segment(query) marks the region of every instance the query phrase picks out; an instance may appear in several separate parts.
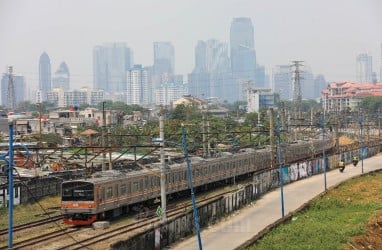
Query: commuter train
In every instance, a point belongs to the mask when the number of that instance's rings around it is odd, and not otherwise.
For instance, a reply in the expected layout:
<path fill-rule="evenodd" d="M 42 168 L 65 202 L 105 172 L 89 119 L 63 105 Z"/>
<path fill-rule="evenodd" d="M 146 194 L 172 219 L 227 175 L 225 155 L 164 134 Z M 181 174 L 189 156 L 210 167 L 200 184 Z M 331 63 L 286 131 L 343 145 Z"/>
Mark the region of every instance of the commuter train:
<path fill-rule="evenodd" d="M 151 202 L 160 197 L 160 167 L 159 163 L 146 164 L 146 169 L 128 172 L 124 172 L 113 170 L 95 173 L 91 178 L 66 181 L 62 183 L 61 213 L 64 217 L 64 223 L 75 225 L 88 225 L 99 219 L 115 216 L 125 213 L 134 205 Z M 218 157 L 204 159 L 200 157 L 190 157 L 190 161 L 192 170 L 193 184 L 195 188 L 201 187 L 222 182 L 228 182 L 236 178 L 252 175 L 259 172 L 268 170 L 273 166 L 278 165 L 278 160 L 273 155 L 270 149 L 256 149 L 246 148 L 235 153 L 225 152 L 220 153 Z M 189 190 L 186 162 L 181 163 L 167 164 L 166 174 L 166 195 L 174 195 Z M 317 141 L 292 144 L 282 148 L 284 162 L 289 163 L 308 158 L 315 152 L 319 155 L 323 148 L 322 141 Z M 328 151 L 332 148 L 332 143 L 328 140 L 325 146 Z"/>

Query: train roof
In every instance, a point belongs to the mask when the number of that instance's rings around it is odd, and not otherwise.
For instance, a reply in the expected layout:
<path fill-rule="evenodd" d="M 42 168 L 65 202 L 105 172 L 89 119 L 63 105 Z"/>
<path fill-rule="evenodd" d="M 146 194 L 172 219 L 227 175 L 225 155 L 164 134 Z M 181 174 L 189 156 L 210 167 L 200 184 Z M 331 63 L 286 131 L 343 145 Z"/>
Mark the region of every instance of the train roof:
<path fill-rule="evenodd" d="M 143 164 L 137 163 L 137 169 L 133 170 L 110 170 L 98 172 L 94 173 L 91 178 L 85 179 L 70 180 L 73 181 L 83 181 L 93 183 L 100 183 L 110 181 L 114 181 L 120 179 L 131 178 L 143 176 L 149 174 L 157 176 L 160 176 L 161 162 L 152 162 L 154 163 Z M 236 157 L 240 157 L 240 155 L 257 153 L 264 154 L 268 153 L 271 151 L 269 146 L 265 146 L 267 147 L 261 149 L 247 148 L 238 149 L 236 152 L 220 152 L 216 154 L 216 157 L 205 158 L 197 156 L 193 156 L 189 157 L 190 163 L 192 168 L 192 164 L 200 164 L 212 162 L 218 162 L 224 159 L 235 159 Z M 186 162 L 173 161 L 172 162 L 170 158 L 166 164 L 166 169 L 181 170 L 186 168 Z M 298 143 L 284 145 L 286 146 L 299 147 L 305 143 L 303 142 L 296 142 Z M 312 143 L 322 143 L 322 140 L 312 140 L 304 144 L 309 145 Z"/>

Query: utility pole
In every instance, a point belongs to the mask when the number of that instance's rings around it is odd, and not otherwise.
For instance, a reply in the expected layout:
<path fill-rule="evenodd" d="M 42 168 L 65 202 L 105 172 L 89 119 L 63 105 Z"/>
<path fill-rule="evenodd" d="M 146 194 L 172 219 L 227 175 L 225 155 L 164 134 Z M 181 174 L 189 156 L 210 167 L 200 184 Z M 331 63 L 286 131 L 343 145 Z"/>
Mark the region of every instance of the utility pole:
<path fill-rule="evenodd" d="M 105 145 L 105 129 L 106 123 L 105 106 L 105 101 L 103 101 L 102 104 L 102 135 L 101 133 L 102 139 L 101 137 L 102 141 L 102 171 L 104 171 L 106 170 L 106 166 L 105 164 L 106 160 Z"/>
<path fill-rule="evenodd" d="M 277 131 L 276 129 L 277 137 L 277 147 L 279 163 L 279 179 L 281 203 L 281 209 L 282 217 L 284 217 L 285 212 L 284 205 L 284 201 L 283 182 L 284 182 L 283 178 L 283 162 L 281 144 L 281 130 L 280 117 L 278 114 L 277 119 Z"/>
<path fill-rule="evenodd" d="M 207 148 L 206 141 L 207 143 L 206 132 L 206 128 L 205 130 L 206 124 L 206 120 L 205 107 L 203 103 L 202 110 L 202 139 L 203 153 L 203 157 L 206 158 L 207 158 Z"/>
<path fill-rule="evenodd" d="M 300 66 L 302 66 L 302 64 L 300 64 L 304 61 L 292 61 L 293 63 L 292 67 L 294 67 L 293 76 L 293 113 L 292 117 L 294 121 L 294 125 L 296 126 L 300 124 L 301 123 L 296 121 L 301 121 L 302 117 L 302 101 L 301 84 L 300 80 L 304 79 L 299 75 L 303 72 L 300 71 Z M 294 128 L 295 138 L 296 141 L 297 139 L 297 133 L 296 128 Z M 297 128 L 298 132 L 300 132 L 300 127 Z"/>
<path fill-rule="evenodd" d="M 323 162 L 324 180 L 324 185 L 325 191 L 327 190 L 327 186 L 326 169 L 326 156 L 325 139 L 325 113 L 322 113 L 320 119 L 320 125 L 322 129 L 322 135 L 323 143 L 322 141 L 323 153 Z"/>
<path fill-rule="evenodd" d="M 269 112 L 270 120 L 269 118 L 270 124 L 270 129 L 269 127 L 270 135 L 270 145 L 272 157 L 271 166 L 272 170 L 273 169 L 275 162 L 273 160 L 275 159 L 275 155 L 274 138 L 274 113 L 273 108 L 270 108 Z"/>
<path fill-rule="evenodd" d="M 39 147 L 42 147 L 42 103 L 41 102 L 37 103 L 37 104 L 39 108 Z"/>
<path fill-rule="evenodd" d="M 109 149 L 109 170 L 112 170 L 113 169 L 112 164 L 112 157 L 111 142 L 110 138 L 111 134 L 110 127 L 108 127 L 107 132 L 108 136 L 107 137 L 108 144 L 107 142 Z"/>
<path fill-rule="evenodd" d="M 163 106 L 161 106 L 160 111 L 159 123 L 160 135 L 160 161 L 161 165 L 160 170 L 160 178 L 161 198 L 161 208 L 162 212 L 161 217 L 162 222 L 166 222 L 167 221 L 166 214 L 166 177 L 165 173 L 166 169 L 165 161 L 164 148 L 164 111 Z"/>
<path fill-rule="evenodd" d="M 300 70 L 300 66 L 304 66 L 301 63 L 304 61 L 292 61 L 293 63 L 292 67 L 294 67 L 293 88 L 293 117 L 296 121 L 297 120 L 302 118 L 302 99 L 301 86 L 301 82 L 299 82 L 303 79 L 300 74 L 302 73 Z"/>
<path fill-rule="evenodd" d="M 361 165 L 361 171 L 362 175 L 364 173 L 363 160 L 363 152 L 364 154 L 363 145 L 363 115 L 361 114 L 361 110 L 360 109 L 359 126 L 360 126 L 359 131 L 359 135 L 360 149 Z"/>

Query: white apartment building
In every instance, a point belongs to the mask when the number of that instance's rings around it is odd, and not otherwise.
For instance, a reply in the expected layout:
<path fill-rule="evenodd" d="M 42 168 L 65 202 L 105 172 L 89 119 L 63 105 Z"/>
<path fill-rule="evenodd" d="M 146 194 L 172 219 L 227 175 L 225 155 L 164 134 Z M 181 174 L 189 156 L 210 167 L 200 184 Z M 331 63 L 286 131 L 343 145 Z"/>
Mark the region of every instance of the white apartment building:
<path fill-rule="evenodd" d="M 133 104 L 142 105 L 146 105 L 151 103 L 151 86 L 148 75 L 149 75 L 148 71 L 140 65 L 134 65 L 134 67 L 127 71 L 127 99 L 126 103 L 130 105 Z"/>
<path fill-rule="evenodd" d="M 187 84 L 183 83 L 161 83 L 159 87 L 156 88 L 155 93 L 155 104 L 158 105 L 170 105 L 176 100 L 187 94 L 188 92 Z"/>

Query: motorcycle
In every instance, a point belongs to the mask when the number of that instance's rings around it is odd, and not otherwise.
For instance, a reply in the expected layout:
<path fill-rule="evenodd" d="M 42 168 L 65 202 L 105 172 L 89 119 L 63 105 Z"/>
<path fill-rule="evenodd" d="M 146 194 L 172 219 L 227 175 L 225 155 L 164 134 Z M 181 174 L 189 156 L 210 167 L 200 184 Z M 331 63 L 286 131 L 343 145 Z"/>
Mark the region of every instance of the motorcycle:
<path fill-rule="evenodd" d="M 354 167 L 356 167 L 358 163 L 358 160 L 354 159 L 352 162 Z"/>
<path fill-rule="evenodd" d="M 344 162 L 340 162 L 338 165 L 339 171 L 342 173 L 344 171 L 345 167 L 345 163 Z"/>

